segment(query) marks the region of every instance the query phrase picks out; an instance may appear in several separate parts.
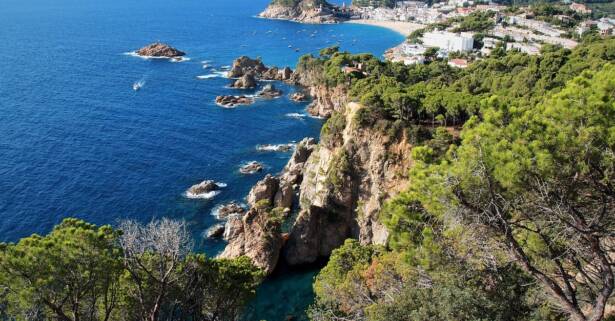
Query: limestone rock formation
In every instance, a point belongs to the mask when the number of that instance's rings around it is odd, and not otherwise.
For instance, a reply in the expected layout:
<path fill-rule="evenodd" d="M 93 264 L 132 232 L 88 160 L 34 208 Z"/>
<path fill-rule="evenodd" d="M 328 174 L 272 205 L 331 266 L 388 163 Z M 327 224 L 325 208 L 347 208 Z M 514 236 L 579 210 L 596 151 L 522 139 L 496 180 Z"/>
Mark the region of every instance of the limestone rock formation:
<path fill-rule="evenodd" d="M 281 225 L 279 220 L 276 220 L 273 214 L 265 209 L 252 208 L 244 217 L 234 216 L 230 217 L 227 223 L 224 237 L 228 241 L 228 245 L 220 256 L 222 258 L 235 258 L 241 256 L 246 256 L 250 258 L 254 265 L 264 270 L 265 273 L 270 274 L 274 270 L 277 265 L 283 241 L 281 231 Z"/>
<path fill-rule="evenodd" d="M 317 145 L 314 139 L 306 138 L 300 142 L 283 171 L 279 176 L 268 175 L 254 186 L 247 197 L 251 209 L 243 218 L 239 215 L 230 215 L 227 222 L 224 238 L 229 242 L 221 256 L 230 258 L 245 255 L 251 258 L 254 264 L 264 269 L 268 274 L 275 268 L 280 255 L 284 238 L 281 231 L 281 219 L 285 218 L 293 207 L 298 207 L 294 204 L 296 191 L 303 178 L 303 167 Z"/>
<path fill-rule="evenodd" d="M 221 220 L 229 217 L 236 214 L 238 215 L 242 215 L 244 214 L 246 210 L 239 204 L 235 202 L 231 202 L 221 206 L 217 209 L 215 214 L 217 218 Z"/>
<path fill-rule="evenodd" d="M 349 237 L 357 239 L 363 244 L 384 244 L 388 236 L 387 230 L 379 221 L 378 214 L 384 200 L 394 195 L 405 188 L 408 181 L 407 172 L 411 165 L 411 146 L 403 133 L 392 136 L 372 128 L 360 128 L 353 123 L 354 116 L 361 106 L 351 103 L 345 109 L 346 125 L 338 140 L 330 144 L 321 144 L 310 156 L 303 169 L 303 180 L 300 190 L 300 198 L 301 210 L 291 229 L 288 240 L 283 251 L 285 259 L 290 265 L 315 262 L 319 257 L 328 257 L 332 250 L 342 245 L 344 240 Z"/>
<path fill-rule="evenodd" d="M 225 229 L 225 225 L 223 224 L 216 224 L 207 230 L 206 234 L 207 236 L 207 238 L 219 238 L 223 236 Z"/>
<path fill-rule="evenodd" d="M 158 42 L 151 44 L 140 49 L 136 52 L 138 56 L 149 57 L 172 58 L 184 56 L 185 53 L 164 43 Z"/>
<path fill-rule="evenodd" d="M 283 94 L 281 90 L 277 89 L 273 84 L 267 84 L 263 89 L 263 90 L 258 93 L 258 96 L 262 98 L 271 99 L 279 97 Z"/>
<path fill-rule="evenodd" d="M 299 92 L 294 92 L 290 97 L 290 99 L 296 102 L 302 102 L 306 100 L 307 100 L 307 96 L 303 93 Z"/>
<path fill-rule="evenodd" d="M 257 85 L 257 80 L 254 72 L 253 71 L 249 71 L 242 76 L 233 83 L 232 86 L 233 88 L 244 89 L 251 89 L 256 87 Z"/>
<path fill-rule="evenodd" d="M 231 78 L 238 78 L 243 76 L 248 73 L 252 73 L 257 76 L 258 76 L 267 71 L 268 69 L 263 63 L 260 59 L 253 59 L 246 56 L 241 56 L 234 61 L 230 71 L 229 70 L 228 77 Z"/>
<path fill-rule="evenodd" d="M 255 161 L 252 161 L 240 167 L 239 171 L 243 174 L 254 174 L 263 170 L 264 166 L 260 163 Z"/>
<path fill-rule="evenodd" d="M 207 198 L 208 195 L 214 193 L 213 195 L 215 195 L 221 187 L 219 184 L 212 180 L 206 180 L 194 185 L 189 188 L 186 192 L 186 196 L 190 198 Z"/>

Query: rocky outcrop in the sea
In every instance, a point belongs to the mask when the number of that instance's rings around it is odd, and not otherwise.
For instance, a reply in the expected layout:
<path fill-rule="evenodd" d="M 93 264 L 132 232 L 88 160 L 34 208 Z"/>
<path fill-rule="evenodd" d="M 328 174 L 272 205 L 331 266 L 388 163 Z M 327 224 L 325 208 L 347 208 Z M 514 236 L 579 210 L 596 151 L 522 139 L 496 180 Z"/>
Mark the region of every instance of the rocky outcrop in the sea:
<path fill-rule="evenodd" d="M 273 84 L 268 84 L 258 93 L 258 97 L 267 99 L 271 99 L 276 98 L 282 96 L 283 92 L 275 87 Z"/>
<path fill-rule="evenodd" d="M 299 0 L 289 1 L 273 0 L 271 3 L 259 16 L 263 18 L 290 20 L 295 22 L 321 24 L 324 23 L 336 23 L 347 20 L 348 14 L 343 12 L 340 8 L 330 4 L 324 0 Z"/>
<path fill-rule="evenodd" d="M 216 224 L 207 230 L 206 234 L 207 238 L 219 238 L 223 236 L 225 229 L 225 225 L 223 224 Z"/>
<path fill-rule="evenodd" d="M 252 89 L 256 87 L 257 85 L 257 80 L 254 72 L 251 71 L 246 73 L 234 82 L 232 85 L 233 88 L 242 89 Z"/>
<path fill-rule="evenodd" d="M 241 166 L 239 170 L 241 172 L 240 173 L 248 175 L 249 174 L 254 174 L 262 171 L 264 167 L 261 163 L 254 161 L 253 161 Z"/>
<path fill-rule="evenodd" d="M 281 69 L 277 67 L 270 67 L 268 70 L 261 75 L 261 79 L 265 80 L 269 80 L 288 81 L 292 79 L 293 71 L 289 67 L 285 67 Z"/>
<path fill-rule="evenodd" d="M 314 139 L 306 138 L 299 143 L 281 174 L 277 176 L 268 175 L 254 186 L 247 197 L 247 201 L 251 208 L 246 216 L 230 215 L 226 225 L 225 238 L 229 243 L 221 256 L 230 258 L 245 255 L 251 258 L 255 265 L 259 266 L 269 273 L 276 267 L 281 250 L 283 237 L 280 226 L 282 220 L 287 217 L 291 209 L 298 206 L 295 202 L 295 196 L 303 178 L 303 168 L 310 155 L 315 149 L 317 145 Z"/>
<path fill-rule="evenodd" d="M 307 100 L 307 95 L 303 93 L 299 92 L 294 92 L 290 97 L 291 100 L 297 102 L 303 102 Z"/>
<path fill-rule="evenodd" d="M 216 218 L 221 220 L 226 219 L 231 216 L 234 215 L 241 215 L 245 214 L 246 210 L 244 207 L 239 204 L 235 202 L 231 202 L 221 206 L 216 210 L 215 214 Z"/>
<path fill-rule="evenodd" d="M 185 53 L 181 51 L 166 44 L 162 43 L 156 42 L 140 49 L 136 52 L 138 56 L 147 57 L 172 58 L 180 57 L 185 55 Z"/>
<path fill-rule="evenodd" d="M 249 57 L 245 56 L 241 56 L 234 61 L 232 65 L 231 69 L 228 73 L 228 78 L 238 78 L 250 73 L 256 76 L 259 76 L 263 73 L 267 72 L 268 69 L 263 63 L 260 59 L 253 59 Z"/>
<path fill-rule="evenodd" d="M 189 198 L 209 198 L 216 195 L 224 185 L 222 185 L 212 180 L 206 180 L 194 185 L 189 188 L 186 192 L 186 196 Z"/>
<path fill-rule="evenodd" d="M 228 78 L 239 78 L 233 83 L 232 87 L 239 88 L 255 88 L 258 80 L 275 81 L 291 81 L 293 77 L 293 70 L 288 67 L 281 68 L 275 67 L 268 67 L 258 58 L 254 59 L 246 56 L 242 56 L 236 59 L 235 59 L 229 72 L 228 73 Z"/>
<path fill-rule="evenodd" d="M 254 99 L 250 97 L 247 97 L 243 95 L 239 96 L 227 95 L 223 95 L 225 96 L 217 96 L 215 102 L 220 106 L 227 108 L 233 108 L 239 105 L 249 105 L 253 103 L 254 103 Z"/>

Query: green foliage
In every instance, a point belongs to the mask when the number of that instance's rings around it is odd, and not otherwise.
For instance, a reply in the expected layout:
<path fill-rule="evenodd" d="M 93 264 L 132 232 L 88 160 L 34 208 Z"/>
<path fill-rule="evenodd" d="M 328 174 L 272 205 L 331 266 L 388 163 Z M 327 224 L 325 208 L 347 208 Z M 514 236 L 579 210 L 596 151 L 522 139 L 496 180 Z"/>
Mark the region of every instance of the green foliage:
<path fill-rule="evenodd" d="M 390 233 L 388 243 L 390 251 L 349 242 L 331 257 L 331 261 L 315 281 L 316 303 L 310 310 L 311 320 L 562 320 L 594 311 L 601 317 L 599 298 L 590 293 L 612 293 L 613 275 L 609 272 L 599 277 L 591 271 L 596 257 L 609 261 L 606 251 L 590 246 L 587 241 L 607 242 L 603 237 L 615 229 L 615 221 L 610 214 L 614 205 L 615 141 L 615 68 L 608 63 L 615 61 L 615 40 L 588 37 L 574 50 L 545 45 L 540 57 L 497 50 L 488 58 L 476 61 L 464 70 L 450 69 L 444 61 L 412 66 L 390 63 L 369 63 L 375 72 L 349 82 L 339 82 L 327 75 L 328 81 L 347 87 L 351 99 L 362 104 L 352 120 L 359 126 L 398 133 L 399 124 L 413 143 L 412 157 L 415 162 L 410 172 L 410 188 L 386 202 L 379 216 Z M 589 219 L 593 225 L 573 228 L 568 218 L 579 217 L 577 223 Z M 565 276 L 584 274 L 593 275 L 590 282 Z M 319 57 L 319 67 L 327 66 L 327 58 Z M 355 59 L 343 53 L 336 53 L 348 61 Z M 588 303 L 582 310 L 578 302 Z M 605 264 L 603 271 L 611 271 Z"/>
<path fill-rule="evenodd" d="M 342 134 L 346 126 L 346 119 L 344 114 L 338 112 L 334 112 L 330 118 L 326 121 L 321 130 L 321 142 L 326 146 L 333 146 L 341 140 Z"/>
<path fill-rule="evenodd" d="M 452 19 L 452 23 L 456 24 L 456 27 L 451 31 L 456 32 L 484 32 L 489 30 L 493 28 L 495 24 L 494 18 L 495 12 L 489 11 L 474 11 L 468 15 Z"/>
<path fill-rule="evenodd" d="M 118 321 L 123 320 L 237 320 L 246 302 L 253 297 L 257 286 L 264 275 L 246 258 L 231 260 L 213 260 L 201 255 L 181 255 L 181 249 L 176 253 L 173 242 L 158 242 L 164 235 L 181 240 L 181 233 L 163 228 L 182 225 L 149 224 L 160 230 L 142 229 L 148 232 L 148 240 L 140 240 L 134 244 L 122 239 L 125 235 L 138 236 L 133 230 L 119 231 L 107 226 L 98 227 L 77 219 L 66 219 L 46 236 L 35 235 L 22 239 L 17 244 L 0 244 L 0 315 L 2 320 Z M 156 248 L 147 245 L 150 241 L 160 245 Z M 133 245 L 146 250 L 136 251 Z"/>
<path fill-rule="evenodd" d="M 345 149 L 341 149 L 332 157 L 331 164 L 327 173 L 327 183 L 331 185 L 336 192 L 341 192 L 343 184 L 346 180 L 346 176 L 349 175 L 351 163 L 350 162 L 348 153 Z"/>
<path fill-rule="evenodd" d="M 569 82 L 565 89 L 535 105 L 517 106 L 498 98 L 491 99 L 480 120 L 476 116 L 466 123 L 460 147 L 453 146 L 444 160 L 433 164 L 418 162 L 411 174 L 413 184 L 409 192 L 395 202 L 414 204 L 416 210 L 400 209 L 395 203 L 383 212 L 388 226 L 392 228 L 392 244 L 397 247 L 412 249 L 416 247 L 416 241 L 403 233 L 417 234 L 399 222 L 417 222 L 417 214 L 425 211 L 444 224 L 451 209 L 458 208 L 459 220 L 476 228 L 483 228 L 498 236 L 494 242 L 502 242 L 521 267 L 548 287 L 560 306 L 569 314 L 577 318 L 584 314 L 574 302 L 587 301 L 599 308 L 599 298 L 586 297 L 584 293 L 595 291 L 612 291 L 611 285 L 612 275 L 606 274 L 593 280 L 590 285 L 566 278 L 560 279 L 556 271 L 566 270 L 569 275 L 582 274 L 592 267 L 579 262 L 581 254 L 573 251 L 577 248 L 592 248 L 584 242 L 599 242 L 600 236 L 587 236 L 582 227 L 569 228 L 569 221 L 558 215 L 562 202 L 567 204 L 566 217 L 579 215 L 599 225 L 598 229 L 605 231 L 615 230 L 615 221 L 604 217 L 604 208 L 613 206 L 613 201 L 601 187 L 614 184 L 615 159 L 615 66 L 607 64 L 598 72 L 587 72 Z M 574 299 L 564 295 L 558 284 L 567 284 L 571 287 L 586 290 L 575 292 Z M 609 255 L 594 247 L 591 255 L 597 257 Z"/>
<path fill-rule="evenodd" d="M 119 233 L 108 226 L 97 227 L 76 219 L 66 219 L 47 236 L 34 235 L 23 239 L 16 244 L 4 244 L 0 253 L 0 283 L 8 292 L 8 313 L 18 320 L 27 320 L 29 315 L 37 315 L 46 318 L 56 317 L 67 320 L 104 320 L 112 316 L 113 306 L 118 303 L 119 276 L 121 272 L 121 250 L 114 245 Z"/>

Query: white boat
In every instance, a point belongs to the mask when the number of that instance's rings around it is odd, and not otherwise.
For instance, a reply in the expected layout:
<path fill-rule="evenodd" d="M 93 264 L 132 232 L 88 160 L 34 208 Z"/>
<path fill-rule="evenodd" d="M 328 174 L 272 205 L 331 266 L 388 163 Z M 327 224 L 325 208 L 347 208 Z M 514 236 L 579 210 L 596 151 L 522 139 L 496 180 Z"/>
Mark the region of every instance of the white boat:
<path fill-rule="evenodd" d="M 140 82 L 135 82 L 133 85 L 133 90 L 135 91 L 139 91 L 142 87 L 143 84 Z"/>

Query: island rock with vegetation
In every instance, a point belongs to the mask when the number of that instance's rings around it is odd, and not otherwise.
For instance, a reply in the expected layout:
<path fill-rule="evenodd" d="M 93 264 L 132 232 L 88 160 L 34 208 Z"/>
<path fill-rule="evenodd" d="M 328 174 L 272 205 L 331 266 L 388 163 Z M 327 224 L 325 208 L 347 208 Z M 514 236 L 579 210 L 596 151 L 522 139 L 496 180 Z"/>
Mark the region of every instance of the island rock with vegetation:
<path fill-rule="evenodd" d="M 323 23 L 337 23 L 345 20 L 344 16 L 340 14 L 339 9 L 324 0 L 273 0 L 265 10 L 258 15 L 263 18 L 288 20 L 305 23 L 314 23 L 318 24 Z"/>
<path fill-rule="evenodd" d="M 168 58 L 176 58 L 181 57 L 185 55 L 185 53 L 164 43 L 158 42 L 151 44 L 140 49 L 135 53 L 140 56 L 145 57 Z"/>

